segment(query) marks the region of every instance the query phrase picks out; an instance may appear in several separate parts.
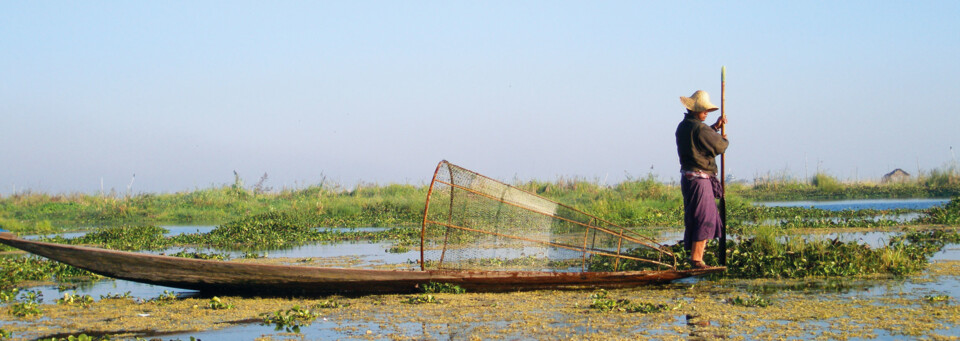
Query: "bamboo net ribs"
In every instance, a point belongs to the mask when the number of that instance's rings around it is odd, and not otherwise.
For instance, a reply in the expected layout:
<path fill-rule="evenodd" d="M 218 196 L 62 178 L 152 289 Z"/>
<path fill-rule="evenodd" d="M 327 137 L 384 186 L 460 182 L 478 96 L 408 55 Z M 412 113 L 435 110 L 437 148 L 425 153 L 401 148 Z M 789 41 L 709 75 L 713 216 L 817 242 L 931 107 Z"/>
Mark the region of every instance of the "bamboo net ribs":
<path fill-rule="evenodd" d="M 676 262 L 675 256 L 654 240 L 571 207 L 487 177 L 442 160 L 437 167 L 427 195 L 421 233 L 421 268 L 429 269 L 580 272 L 595 271 L 619 271 L 624 263 L 632 263 L 631 269 L 643 268 L 674 269 Z"/>

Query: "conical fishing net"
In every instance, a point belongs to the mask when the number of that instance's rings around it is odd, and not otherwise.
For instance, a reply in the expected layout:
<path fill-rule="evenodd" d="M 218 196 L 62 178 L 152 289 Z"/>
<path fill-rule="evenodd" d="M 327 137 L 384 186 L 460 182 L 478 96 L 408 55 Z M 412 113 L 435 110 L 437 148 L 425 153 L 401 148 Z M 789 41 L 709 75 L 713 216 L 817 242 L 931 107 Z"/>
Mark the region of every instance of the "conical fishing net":
<path fill-rule="evenodd" d="M 675 257 L 653 240 L 584 212 L 492 179 L 442 160 L 438 166 L 428 194 L 422 227 L 421 262 L 423 269 L 488 270 L 577 272 L 588 271 L 618 271 L 626 262 L 635 265 L 647 265 L 652 269 L 674 269 Z"/>

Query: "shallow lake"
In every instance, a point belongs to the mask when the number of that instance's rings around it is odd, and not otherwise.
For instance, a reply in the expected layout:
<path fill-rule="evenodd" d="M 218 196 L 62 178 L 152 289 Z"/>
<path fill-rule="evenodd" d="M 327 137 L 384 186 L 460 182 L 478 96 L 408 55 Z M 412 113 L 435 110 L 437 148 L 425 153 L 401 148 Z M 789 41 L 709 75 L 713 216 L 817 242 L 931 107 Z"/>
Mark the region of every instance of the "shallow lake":
<path fill-rule="evenodd" d="M 357 242 L 308 244 L 284 249 L 259 251 L 268 258 L 304 258 L 325 259 L 350 258 L 349 267 L 358 268 L 372 268 L 385 265 L 396 265 L 392 268 L 413 270 L 418 267 L 419 251 L 412 248 L 407 252 L 394 253 L 386 252 L 394 243 L 387 241 L 382 242 Z M 887 209 L 908 208 L 923 209 L 946 203 L 949 199 L 886 199 L 880 200 L 810 201 L 778 202 L 759 203 L 770 206 L 810 206 L 832 210 L 879 208 Z M 143 284 L 121 280 L 108 279 L 90 283 L 82 284 L 73 291 L 97 298 L 102 295 L 130 293 L 134 297 L 146 299 L 158 296 L 165 291 L 173 291 L 183 295 L 194 295 L 193 291 Z M 842 241 L 858 241 L 875 247 L 884 245 L 895 233 L 891 232 L 844 232 L 840 233 L 820 233 L 807 235 L 803 237 L 814 239 L 838 239 Z M 160 251 L 142 251 L 153 254 L 172 254 L 182 251 L 225 254 L 233 259 L 242 258 L 245 252 L 204 248 L 182 248 L 178 247 Z M 170 236 L 187 233 L 208 233 L 216 227 L 209 225 L 171 225 L 162 227 L 170 231 L 164 235 Z M 503 258 L 510 258 L 542 252 L 541 248 L 533 249 L 491 249 L 482 251 L 489 256 Z M 661 233 L 657 239 L 666 245 L 680 241 L 683 237 L 682 231 L 670 230 Z M 54 286 L 33 288 L 43 293 L 45 297 L 57 297 L 62 296 L 61 290 Z M 388 229 L 380 227 L 363 227 L 359 228 L 331 228 L 336 230 L 374 232 Z M 85 232 L 61 234 L 64 238 L 72 238 L 82 236 Z M 40 236 L 26 236 L 27 239 L 34 239 Z M 332 263 L 331 267 L 342 267 Z M 317 229 L 332 229 L 321 227 Z"/>
<path fill-rule="evenodd" d="M 387 339 L 394 338 L 468 340 L 472 332 L 490 329 L 503 330 L 494 335 L 507 339 L 522 339 L 537 338 L 537 334 L 513 328 L 518 322 L 515 318 L 507 317 L 499 321 L 449 323 L 410 322 L 384 323 L 399 318 L 394 312 L 373 310 L 368 312 L 376 319 L 325 316 L 300 329 L 305 339 Z M 953 276 L 933 276 L 928 280 L 901 279 L 863 280 L 843 284 L 844 289 L 810 287 L 798 295 L 807 300 L 836 300 L 840 302 L 859 302 L 878 298 L 905 297 L 914 300 L 921 300 L 928 295 L 946 295 L 955 300 L 960 297 L 960 278 Z M 279 250 L 265 251 L 268 257 L 333 259 L 347 257 L 351 258 L 350 266 L 371 267 L 393 264 L 400 268 L 414 269 L 419 255 L 418 249 L 400 253 L 386 253 L 392 242 L 352 242 L 331 244 L 314 244 Z M 93 296 L 97 301 L 101 295 L 130 293 L 134 298 L 147 299 L 159 296 L 166 291 L 173 291 L 183 298 L 197 295 L 193 291 L 108 279 L 79 285 L 75 288 L 63 291 L 53 285 L 31 288 L 43 294 L 45 304 L 49 304 L 66 292 Z M 193 337 L 206 340 L 251 339 L 267 336 L 277 339 L 297 338 L 269 326 L 254 322 L 214 330 L 161 335 L 162 340 L 189 339 Z M 891 209 L 900 208 L 923 209 L 948 202 L 944 199 L 903 200 L 861 200 L 838 202 L 795 202 L 763 203 L 772 206 L 807 206 L 835 210 L 872 208 L 877 209 Z M 857 241 L 874 246 L 883 246 L 897 232 L 827 232 L 803 236 L 815 239 L 839 239 L 843 241 Z M 562 326 L 574 325 L 576 330 L 586 335 L 598 332 L 599 327 L 589 324 L 581 325 L 584 313 L 555 312 L 553 323 Z M 668 330 L 692 330 L 688 321 L 681 314 L 660 322 L 663 332 L 650 331 L 647 337 L 683 337 Z M 933 256 L 932 262 L 960 261 L 960 245 L 952 244 Z M 732 287 L 736 290 L 748 291 L 744 284 L 716 284 L 709 281 L 698 283 L 696 279 L 688 279 L 675 284 L 681 286 Z M 207 233 L 215 226 L 164 226 L 173 235 L 184 233 Z M 800 322 L 801 327 L 813 330 L 829 330 L 836 327 L 829 320 Z M 876 328 L 865 339 L 904 339 L 904 335 Z M 682 239 L 682 232 L 666 231 L 657 238 L 666 244 Z M 960 326 L 954 324 L 936 332 L 941 336 L 960 337 Z M 648 290 L 654 295 L 671 287 L 623 289 L 617 293 L 638 292 Z M 818 334 L 812 331 L 799 339 L 812 339 L 831 335 L 824 332 Z M 731 337 L 763 338 L 762 334 L 743 333 Z M 17 322 L 0 316 L 0 326 Z M 234 259 L 242 256 L 241 252 L 228 252 Z M 211 249 L 189 250 L 203 252 L 225 252 Z M 381 228 L 362 228 L 361 231 L 373 231 Z M 183 250 L 176 248 L 163 251 L 169 253 Z M 783 321 L 784 326 L 799 322 Z M 584 290 L 581 296 L 585 297 L 591 293 Z M 878 306 L 874 309 L 885 309 L 893 307 Z M 637 334 L 646 332 L 638 329 Z"/>
<path fill-rule="evenodd" d="M 473 333 L 483 333 L 496 330 L 493 335 L 506 339 L 536 339 L 538 334 L 515 326 L 525 323 L 517 319 L 527 319 L 527 313 L 510 312 L 501 320 L 477 322 L 468 322 L 472 316 L 466 316 L 465 321 L 452 323 L 411 322 L 405 313 L 388 310 L 381 311 L 374 307 L 362 316 L 353 317 L 335 314 L 326 314 L 309 325 L 301 327 L 301 333 L 307 339 L 394 339 L 398 338 L 460 340 L 468 340 Z M 899 309 L 899 301 L 923 302 L 925 296 L 947 295 L 955 300 L 960 294 L 960 281 L 957 276 L 942 276 L 926 279 L 919 278 L 847 281 L 836 279 L 840 286 L 812 286 L 803 288 L 777 289 L 779 281 L 766 282 L 775 293 L 770 295 L 786 301 L 777 292 L 789 293 L 792 300 L 827 301 L 845 305 L 867 304 L 876 305 L 873 309 Z M 601 332 L 604 328 L 582 320 L 593 316 L 561 307 L 575 304 L 577 294 L 553 292 L 560 307 L 556 312 L 529 312 L 542 317 L 545 313 L 551 322 L 539 328 L 574 328 L 578 334 L 589 335 Z M 164 340 L 197 338 L 204 339 L 250 339 L 265 336 L 286 340 L 291 336 L 275 330 L 273 326 L 249 323 L 216 330 L 163 335 Z M 684 281 L 674 285 L 628 289 L 612 290 L 612 295 L 624 295 L 633 292 L 641 296 L 667 294 L 672 287 L 685 285 L 703 290 L 732 290 L 736 292 L 748 292 L 755 289 L 752 284 L 721 284 L 710 282 L 695 283 Z M 647 330 L 649 326 L 637 327 L 632 332 L 656 338 L 685 338 L 692 335 L 698 330 L 711 330 L 692 326 L 684 316 L 673 314 L 670 318 L 657 323 L 658 332 Z M 796 325 L 804 331 L 798 339 L 814 339 L 829 336 L 831 330 L 848 327 L 846 323 L 836 319 L 798 321 L 773 321 L 774 325 Z M 886 329 L 870 329 L 862 339 L 895 340 L 909 338 Z M 960 261 L 960 247 L 952 245 L 933 256 L 934 261 Z M 862 239 L 866 241 L 879 241 L 890 235 L 865 233 L 847 234 L 840 233 L 835 235 L 844 239 Z M 772 332 L 769 326 L 727 337 L 764 338 L 770 336 L 761 332 Z M 939 336 L 960 337 L 960 325 L 947 325 L 936 331 Z M 468 294 L 447 299 L 468 301 L 489 299 L 489 296 Z M 511 300 L 521 296 L 502 294 L 493 300 Z M 378 299 L 399 300 L 403 297 L 387 295 Z M 586 299 L 592 292 L 583 290 L 579 295 Z M 538 299 L 548 300 L 551 292 L 547 291 Z M 601 319 L 621 317 L 610 315 L 600 315 Z M 630 320 L 625 323 L 652 323 Z M 482 304 L 475 309 L 487 309 Z M 684 302 L 695 304 L 693 299 Z"/>

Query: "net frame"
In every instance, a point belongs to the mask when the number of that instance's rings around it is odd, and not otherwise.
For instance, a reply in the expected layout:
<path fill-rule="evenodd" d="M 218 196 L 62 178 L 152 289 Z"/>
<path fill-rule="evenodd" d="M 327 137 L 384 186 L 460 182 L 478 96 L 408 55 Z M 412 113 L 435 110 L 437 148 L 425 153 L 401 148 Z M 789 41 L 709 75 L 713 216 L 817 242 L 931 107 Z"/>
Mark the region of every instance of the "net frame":
<path fill-rule="evenodd" d="M 443 227 L 447 229 L 444 235 L 443 246 L 438 267 L 442 265 L 448 242 L 446 238 L 450 229 L 502 237 L 529 243 L 539 244 L 555 248 L 581 252 L 581 272 L 587 272 L 587 255 L 598 255 L 611 257 L 615 259 L 614 271 L 619 271 L 621 259 L 648 263 L 676 271 L 677 256 L 651 237 L 644 236 L 600 218 L 572 207 L 502 182 L 443 160 L 437 165 L 427 194 L 421 228 L 420 245 L 420 262 L 421 270 L 427 270 L 425 253 L 427 241 L 427 226 L 430 224 Z M 584 232 L 582 246 L 500 233 L 454 224 L 450 218 L 447 223 L 431 219 L 430 209 L 436 185 L 446 186 L 450 188 L 450 197 L 448 217 L 453 218 L 455 190 L 459 190 L 523 210 L 583 228 Z M 500 197 L 494 195 L 484 188 L 476 188 L 454 183 L 454 169 L 477 179 L 482 183 L 491 184 L 500 190 Z M 655 251 L 658 256 L 657 260 L 626 255 L 622 254 L 624 241 L 630 242 Z M 617 248 L 615 253 L 587 245 L 592 231 L 594 243 L 599 232 L 606 237 L 616 238 Z M 557 208 L 573 212 L 588 222 L 574 220 L 557 214 Z M 451 181 L 445 181 L 439 176 L 445 167 L 449 172 Z M 672 264 L 665 263 L 664 257 L 672 257 Z M 520 197 L 515 198 L 513 193 Z"/>

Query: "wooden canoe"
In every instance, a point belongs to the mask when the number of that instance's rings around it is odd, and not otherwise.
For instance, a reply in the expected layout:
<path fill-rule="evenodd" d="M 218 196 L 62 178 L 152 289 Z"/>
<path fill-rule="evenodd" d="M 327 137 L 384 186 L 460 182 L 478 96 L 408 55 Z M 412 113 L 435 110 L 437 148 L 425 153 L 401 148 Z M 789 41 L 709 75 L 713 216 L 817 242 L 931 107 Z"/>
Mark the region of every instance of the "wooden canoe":
<path fill-rule="evenodd" d="M 197 290 L 205 293 L 282 296 L 340 294 L 392 293 L 415 292 L 421 283 L 440 282 L 456 284 L 471 292 L 488 292 L 545 289 L 563 289 L 624 287 L 667 282 L 682 278 L 722 271 L 726 268 L 683 270 L 601 272 L 479 271 L 435 270 L 418 271 L 329 268 L 303 266 L 275 265 L 192 259 L 42 242 L 21 239 L 8 232 L 0 233 L 0 243 L 108 277 L 175 288 Z"/>

